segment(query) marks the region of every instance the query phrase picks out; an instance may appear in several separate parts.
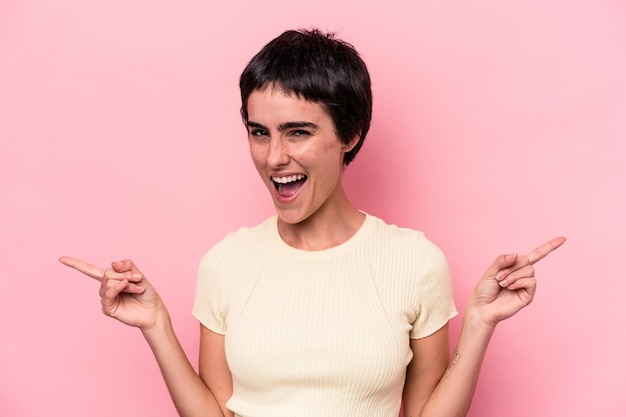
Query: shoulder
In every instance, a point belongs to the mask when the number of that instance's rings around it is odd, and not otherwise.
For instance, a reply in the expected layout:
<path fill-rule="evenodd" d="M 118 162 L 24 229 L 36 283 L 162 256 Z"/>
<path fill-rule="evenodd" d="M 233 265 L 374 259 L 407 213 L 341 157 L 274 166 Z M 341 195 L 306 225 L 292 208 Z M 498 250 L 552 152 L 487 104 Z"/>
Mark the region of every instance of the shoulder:
<path fill-rule="evenodd" d="M 373 241 L 377 243 L 380 250 L 397 254 L 399 256 L 411 256 L 415 258 L 429 258 L 446 259 L 441 249 L 425 235 L 423 231 L 387 223 L 383 220 L 374 216 L 369 215 L 373 224 Z"/>
<path fill-rule="evenodd" d="M 271 238 L 271 231 L 276 222 L 275 216 L 272 216 L 259 224 L 251 227 L 241 227 L 236 231 L 228 234 L 221 240 L 216 243 L 202 258 L 200 262 L 201 267 L 205 265 L 226 262 L 239 262 L 253 258 L 258 256 L 262 249 L 269 247 L 268 242 Z"/>
<path fill-rule="evenodd" d="M 228 234 L 214 245 L 207 253 L 229 251 L 236 248 L 243 249 L 253 246 L 260 242 L 267 242 L 270 237 L 270 232 L 275 224 L 277 219 L 273 216 L 254 226 L 250 226 L 242 227 L 235 231 Z"/>

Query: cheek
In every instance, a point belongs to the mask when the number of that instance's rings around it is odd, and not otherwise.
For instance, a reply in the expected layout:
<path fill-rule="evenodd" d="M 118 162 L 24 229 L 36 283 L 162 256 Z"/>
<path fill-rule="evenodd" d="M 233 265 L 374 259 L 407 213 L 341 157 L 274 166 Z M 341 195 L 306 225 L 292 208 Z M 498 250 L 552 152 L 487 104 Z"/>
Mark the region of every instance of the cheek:
<path fill-rule="evenodd" d="M 318 167 L 317 172 L 319 178 L 324 178 L 324 182 L 333 187 L 339 180 L 343 167 L 343 154 L 341 145 L 336 143 L 329 143 L 318 149 L 316 163 L 314 165 Z"/>
<path fill-rule="evenodd" d="M 344 146 L 338 141 L 336 142 L 331 142 L 326 144 L 323 149 L 324 159 L 326 161 L 326 165 L 330 168 L 336 167 L 340 169 L 343 165 Z"/>
<path fill-rule="evenodd" d="M 338 161 L 343 160 L 343 146 L 338 140 L 333 138 L 334 139 L 327 139 L 308 142 L 297 151 L 302 160 L 312 161 L 315 160 L 318 165 L 334 165 Z"/>
<path fill-rule="evenodd" d="M 264 157 L 263 151 L 262 147 L 258 146 L 258 144 L 254 144 L 254 142 L 250 141 L 249 141 L 249 152 L 255 166 L 258 167 L 262 164 L 265 158 Z"/>

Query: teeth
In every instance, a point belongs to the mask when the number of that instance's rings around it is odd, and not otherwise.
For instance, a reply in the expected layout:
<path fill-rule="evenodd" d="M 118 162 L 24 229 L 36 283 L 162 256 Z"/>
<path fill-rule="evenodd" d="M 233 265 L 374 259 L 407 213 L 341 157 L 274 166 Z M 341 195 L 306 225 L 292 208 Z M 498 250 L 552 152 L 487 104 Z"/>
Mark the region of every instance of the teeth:
<path fill-rule="evenodd" d="M 275 183 L 284 184 L 304 179 L 306 175 L 299 174 L 295 175 L 282 177 L 273 177 L 271 178 Z"/>

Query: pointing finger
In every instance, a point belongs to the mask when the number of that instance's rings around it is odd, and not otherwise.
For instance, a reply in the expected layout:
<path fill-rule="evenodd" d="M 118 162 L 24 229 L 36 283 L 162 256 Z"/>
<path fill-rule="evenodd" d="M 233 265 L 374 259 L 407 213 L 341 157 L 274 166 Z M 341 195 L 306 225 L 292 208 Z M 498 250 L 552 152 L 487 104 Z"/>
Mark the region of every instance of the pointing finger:
<path fill-rule="evenodd" d="M 105 271 L 100 268 L 78 259 L 66 256 L 59 257 L 59 261 L 65 265 L 70 267 L 90 277 L 99 281 L 102 281 Z"/>
<path fill-rule="evenodd" d="M 562 245 L 566 241 L 566 237 L 558 237 L 549 241 L 538 247 L 531 252 L 527 256 L 529 261 L 531 265 L 537 262 Z"/>

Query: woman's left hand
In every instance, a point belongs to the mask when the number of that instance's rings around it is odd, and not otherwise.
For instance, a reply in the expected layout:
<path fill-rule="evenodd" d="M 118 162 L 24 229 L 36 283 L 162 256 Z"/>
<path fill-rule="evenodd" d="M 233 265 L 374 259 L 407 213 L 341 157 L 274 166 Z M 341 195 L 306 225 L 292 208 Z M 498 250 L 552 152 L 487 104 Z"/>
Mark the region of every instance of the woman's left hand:
<path fill-rule="evenodd" d="M 562 236 L 545 243 L 526 255 L 509 254 L 499 256 L 489 268 L 475 289 L 467 309 L 475 309 L 482 321 L 489 326 L 494 326 L 500 321 L 509 318 L 531 302 L 534 296 L 536 288 L 536 283 L 533 265 L 563 244 L 566 239 Z"/>

